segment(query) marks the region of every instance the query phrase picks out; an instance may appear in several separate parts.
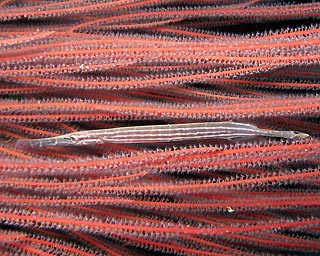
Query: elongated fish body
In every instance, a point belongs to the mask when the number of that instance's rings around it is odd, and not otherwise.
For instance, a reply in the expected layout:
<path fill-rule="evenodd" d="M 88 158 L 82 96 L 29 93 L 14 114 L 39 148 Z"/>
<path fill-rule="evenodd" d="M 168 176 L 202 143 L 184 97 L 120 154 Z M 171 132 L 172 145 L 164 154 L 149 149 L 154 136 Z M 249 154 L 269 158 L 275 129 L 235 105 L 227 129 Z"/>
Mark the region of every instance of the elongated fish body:
<path fill-rule="evenodd" d="M 308 134 L 292 131 L 282 131 L 261 129 L 254 125 L 228 121 L 230 122 L 208 122 L 196 123 L 178 124 L 158 125 L 138 126 L 124 127 L 108 129 L 93 130 L 76 132 L 60 136 L 48 138 L 24 140 L 18 140 L 16 145 L 33 147 L 56 146 L 76 146 L 109 143 L 147 143 L 166 142 L 216 138 L 227 139 L 242 138 L 256 136 L 277 137 L 290 139 L 291 138 L 303 138 L 308 137 Z"/>

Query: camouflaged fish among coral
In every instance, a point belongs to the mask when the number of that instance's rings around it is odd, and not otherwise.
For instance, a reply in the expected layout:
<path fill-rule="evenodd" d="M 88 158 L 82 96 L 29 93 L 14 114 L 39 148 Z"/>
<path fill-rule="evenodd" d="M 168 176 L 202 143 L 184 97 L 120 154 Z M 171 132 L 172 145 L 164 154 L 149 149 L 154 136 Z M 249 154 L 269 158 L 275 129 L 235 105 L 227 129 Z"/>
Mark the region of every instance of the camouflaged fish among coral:
<path fill-rule="evenodd" d="M 0 8 L 0 255 L 269 255 L 316 255 L 320 249 L 320 51 L 320 1 L 232 0 L 37 0 L 1 0 Z"/>

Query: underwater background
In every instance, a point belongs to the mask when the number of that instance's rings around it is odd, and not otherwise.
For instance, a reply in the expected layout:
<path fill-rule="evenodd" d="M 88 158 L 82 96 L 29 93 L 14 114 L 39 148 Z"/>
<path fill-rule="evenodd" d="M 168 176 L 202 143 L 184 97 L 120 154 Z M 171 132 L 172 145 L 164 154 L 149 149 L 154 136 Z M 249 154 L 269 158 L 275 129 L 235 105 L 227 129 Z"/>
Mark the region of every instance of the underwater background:
<path fill-rule="evenodd" d="M 320 132 L 320 5 L 319 1 L 209 0 L 67 0 L 63 1 L 1 0 L 0 6 L 0 254 L 5 255 L 275 255 L 316 255 L 320 248 L 319 237 Z M 38 139 L 87 130 L 150 125 L 208 122 L 232 121 L 255 125 L 264 129 L 297 131 L 309 134 L 309 138 L 269 138 L 260 136 L 229 140 L 213 139 L 184 140 L 179 142 L 134 144 L 110 143 L 73 147 L 20 147 L 15 143 L 19 139 Z"/>

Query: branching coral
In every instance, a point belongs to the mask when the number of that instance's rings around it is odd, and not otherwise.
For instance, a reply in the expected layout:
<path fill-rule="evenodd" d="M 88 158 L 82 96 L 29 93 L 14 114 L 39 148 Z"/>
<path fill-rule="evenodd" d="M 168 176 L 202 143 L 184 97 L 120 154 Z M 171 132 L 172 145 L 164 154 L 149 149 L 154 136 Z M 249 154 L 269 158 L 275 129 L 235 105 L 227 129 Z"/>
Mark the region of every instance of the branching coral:
<path fill-rule="evenodd" d="M 0 253 L 4 255 L 192 255 L 315 255 L 320 248 L 319 237 L 320 125 L 319 121 L 320 105 L 320 48 L 319 5 L 318 1 L 218 0 L 149 0 L 135 1 L 77 0 L 55 1 L 5 0 L 0 3 L 0 217 Z M 17 139 L 36 139 L 61 135 L 78 131 L 145 125 L 196 123 L 230 121 L 251 124 L 263 129 L 298 131 L 309 134 L 310 138 L 290 139 L 253 136 L 240 139 L 207 139 L 161 143 L 124 144 L 108 143 L 78 147 L 41 147 L 25 148 L 15 146 Z"/>

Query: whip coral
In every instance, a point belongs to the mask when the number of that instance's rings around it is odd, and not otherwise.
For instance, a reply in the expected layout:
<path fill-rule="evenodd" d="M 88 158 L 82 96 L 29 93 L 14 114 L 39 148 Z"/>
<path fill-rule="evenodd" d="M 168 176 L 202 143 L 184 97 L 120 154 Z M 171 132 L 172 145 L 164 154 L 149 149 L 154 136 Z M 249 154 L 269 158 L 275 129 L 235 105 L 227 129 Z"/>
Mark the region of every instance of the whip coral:
<path fill-rule="evenodd" d="M 261 255 L 314 255 L 319 251 L 320 211 L 319 183 L 320 179 L 320 90 L 320 2 L 314 1 L 228 0 L 122 0 L 118 1 L 108 0 L 2 0 L 0 7 L 0 255 Z M 63 138 L 64 134 L 89 134 L 88 130 L 106 129 L 104 133 L 131 132 L 135 142 L 135 132 L 139 131 L 141 143 L 127 143 L 121 133 L 119 141 L 106 138 L 98 143 L 74 146 L 61 143 L 39 147 L 49 137 Z M 206 122 L 219 122 L 236 130 L 241 124 L 259 132 L 238 138 L 231 136 L 197 136 L 189 133 L 200 128 L 202 135 L 207 132 L 201 125 Z M 304 136 L 263 137 L 262 131 L 297 131 Z M 154 132 L 154 127 L 162 127 L 171 124 L 168 137 L 175 139 L 164 142 L 162 136 L 169 131 Z"/>

